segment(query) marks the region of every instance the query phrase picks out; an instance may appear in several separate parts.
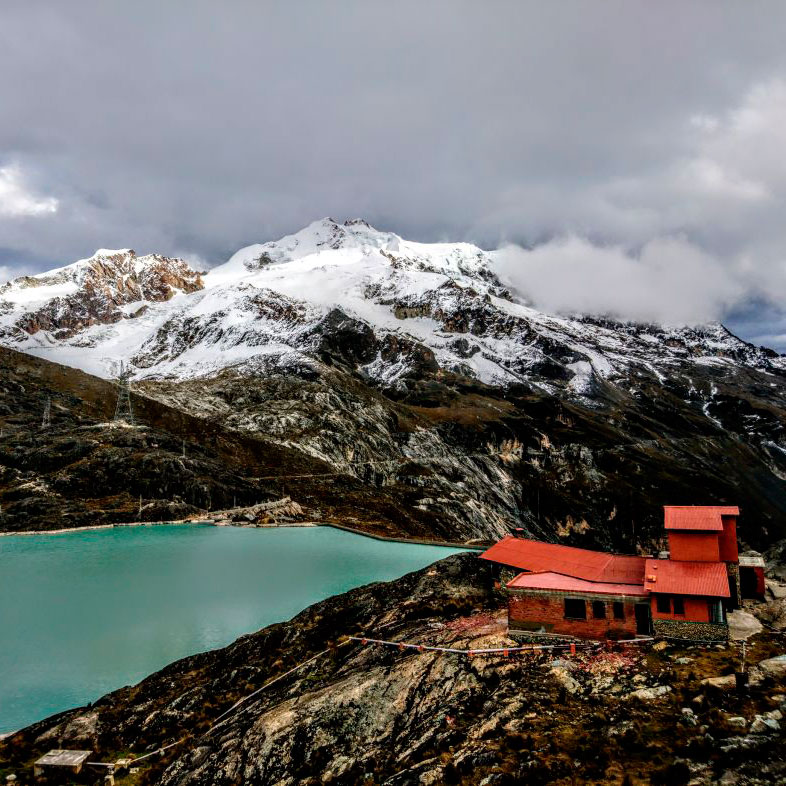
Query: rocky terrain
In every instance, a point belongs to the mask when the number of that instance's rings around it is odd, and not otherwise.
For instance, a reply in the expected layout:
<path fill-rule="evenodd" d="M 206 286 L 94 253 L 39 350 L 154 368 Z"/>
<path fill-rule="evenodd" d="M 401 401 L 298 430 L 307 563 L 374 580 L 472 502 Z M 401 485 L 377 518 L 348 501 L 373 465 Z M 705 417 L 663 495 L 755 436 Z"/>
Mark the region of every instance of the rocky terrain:
<path fill-rule="evenodd" d="M 397 400 L 358 379 L 339 363 L 319 365 L 318 373 L 270 375 L 251 379 L 232 370 L 202 380 L 144 382 L 133 385 L 134 426 L 112 423 L 117 387 L 108 381 L 9 350 L 0 350 L 4 374 L 0 382 L 0 500 L 3 530 L 46 529 L 136 520 L 140 495 L 144 506 L 142 518 L 177 518 L 209 509 L 256 503 L 288 495 L 304 509 L 306 517 L 386 534 L 449 540 L 489 540 L 520 524 L 539 537 L 633 551 L 660 531 L 660 505 L 675 501 L 739 503 L 743 508 L 741 538 L 757 548 L 771 544 L 783 530 L 784 484 L 751 440 L 719 429 L 702 416 L 666 400 L 595 409 L 520 388 L 501 389 L 462 379 L 421 382 L 424 399 Z M 40 428 L 47 397 L 51 399 L 51 428 Z"/>
<path fill-rule="evenodd" d="M 130 249 L 114 251 L 101 249 L 89 258 L 41 275 L 22 277 L 0 286 L 0 313 L 3 338 L 17 343 L 42 332 L 46 341 L 59 341 L 73 338 L 90 326 L 112 324 L 124 319 L 133 319 L 145 313 L 149 303 L 167 302 L 177 294 L 197 292 L 204 287 L 200 274 L 190 269 L 184 261 L 151 254 L 139 257 Z"/>
<path fill-rule="evenodd" d="M 309 503 L 307 511 L 314 515 L 322 511 L 340 523 L 363 515 L 369 520 L 408 521 L 409 512 L 387 492 L 368 494 L 364 483 L 350 476 L 324 477 L 333 468 L 301 451 L 276 444 L 256 435 L 238 434 L 213 421 L 200 419 L 141 395 L 132 393 L 133 423 L 113 421 L 118 389 L 113 383 L 12 350 L 0 349 L 0 531 L 47 530 L 142 520 L 154 521 L 203 516 L 207 510 L 256 504 L 281 498 L 291 488 L 276 479 L 282 472 L 298 476 L 297 497 Z M 49 400 L 51 425 L 42 428 L 42 415 Z M 414 519 L 411 527 L 425 529 L 427 525 Z"/>
<path fill-rule="evenodd" d="M 110 762 L 168 748 L 115 775 L 117 784 L 351 784 L 620 784 L 770 784 L 786 782 L 783 736 L 786 694 L 786 662 L 783 635 L 765 630 L 750 640 L 746 656 L 752 667 L 749 694 L 741 697 L 733 689 L 738 648 L 721 646 L 635 645 L 574 655 L 468 656 L 408 651 L 345 640 L 345 635 L 374 636 L 391 640 L 468 649 L 511 645 L 505 633 L 503 600 L 492 587 L 490 567 L 463 553 L 391 583 L 370 585 L 315 605 L 291 620 L 242 638 L 228 648 L 183 659 L 134 686 L 121 689 L 84 708 L 60 714 L 13 735 L 0 744 L 0 777 L 14 774 L 26 783 L 32 761 L 52 747 L 95 748 L 95 760 Z"/>
<path fill-rule="evenodd" d="M 542 314 L 527 305 L 526 293 L 511 292 L 498 274 L 494 254 L 468 244 L 419 244 L 372 228 L 360 220 L 338 223 L 327 218 L 278 241 L 250 246 L 204 275 L 179 260 L 106 251 L 51 273 L 19 279 L 0 288 L 0 341 L 9 347 L 7 381 L 0 380 L 0 499 L 3 529 L 53 528 L 134 518 L 140 494 L 152 518 L 289 496 L 310 517 L 384 534 L 458 541 L 487 541 L 521 525 L 535 537 L 627 551 L 656 549 L 662 504 L 738 504 L 743 508 L 741 539 L 762 550 L 786 535 L 785 359 L 737 339 L 720 325 L 671 327 Z M 130 365 L 137 418 L 134 430 L 107 427 L 118 389 L 109 383 L 123 359 Z M 38 427 L 47 396 L 52 398 L 52 429 L 45 434 Z M 106 493 L 78 479 L 94 472 L 108 485 Z M 75 512 L 62 523 L 56 514 L 70 499 Z M 206 462 L 200 469 L 187 464 L 198 457 Z"/>

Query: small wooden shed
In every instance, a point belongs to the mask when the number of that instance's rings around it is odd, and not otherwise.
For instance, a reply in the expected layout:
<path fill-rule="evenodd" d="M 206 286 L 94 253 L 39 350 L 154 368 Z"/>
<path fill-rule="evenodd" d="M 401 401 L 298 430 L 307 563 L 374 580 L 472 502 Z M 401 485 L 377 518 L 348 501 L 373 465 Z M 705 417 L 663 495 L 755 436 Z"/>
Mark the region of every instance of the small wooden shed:
<path fill-rule="evenodd" d="M 75 775 L 80 774 L 89 757 L 93 755 L 93 751 L 59 749 L 52 749 L 34 763 L 34 774 L 36 778 L 49 775 L 63 777 L 70 774 Z"/>

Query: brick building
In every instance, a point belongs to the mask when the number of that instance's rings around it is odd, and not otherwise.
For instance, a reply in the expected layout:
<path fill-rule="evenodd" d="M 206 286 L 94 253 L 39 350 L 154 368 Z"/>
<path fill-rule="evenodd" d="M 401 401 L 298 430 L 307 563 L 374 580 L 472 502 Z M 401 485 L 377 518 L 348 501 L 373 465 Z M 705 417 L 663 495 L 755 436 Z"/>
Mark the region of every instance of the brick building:
<path fill-rule="evenodd" d="M 510 632 L 560 635 L 586 638 L 629 637 L 652 634 L 681 639 L 724 641 L 727 637 L 726 611 L 739 605 L 741 594 L 740 568 L 736 533 L 737 507 L 668 506 L 664 510 L 664 524 L 670 547 L 660 558 L 618 555 L 529 540 L 517 534 L 506 537 L 480 556 L 498 565 L 500 578 L 508 593 L 508 617 Z M 763 581 L 763 568 L 755 563 L 743 566 L 743 586 L 758 588 Z M 746 578 L 746 570 L 754 571 Z"/>

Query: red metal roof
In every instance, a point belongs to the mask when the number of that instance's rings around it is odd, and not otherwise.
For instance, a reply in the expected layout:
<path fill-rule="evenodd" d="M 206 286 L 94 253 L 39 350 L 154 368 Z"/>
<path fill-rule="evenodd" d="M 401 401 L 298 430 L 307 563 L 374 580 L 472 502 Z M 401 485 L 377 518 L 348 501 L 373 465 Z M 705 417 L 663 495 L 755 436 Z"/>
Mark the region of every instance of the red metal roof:
<path fill-rule="evenodd" d="M 724 562 L 699 562 L 646 559 L 644 585 L 648 592 L 717 597 L 729 597 L 730 593 L 727 571 Z"/>
<path fill-rule="evenodd" d="M 647 592 L 644 587 L 632 584 L 599 582 L 594 582 L 550 572 L 525 573 L 520 574 L 511 581 L 507 583 L 507 587 L 513 589 L 537 589 L 598 594 L 636 596 L 647 596 Z"/>
<path fill-rule="evenodd" d="M 530 572 L 551 572 L 595 582 L 603 582 L 639 585 L 643 583 L 645 557 L 623 556 L 508 536 L 482 554 L 480 558 Z"/>
<path fill-rule="evenodd" d="M 666 530 L 713 531 L 723 531 L 722 516 L 739 516 L 739 508 L 735 506 L 664 506 L 664 526 Z"/>

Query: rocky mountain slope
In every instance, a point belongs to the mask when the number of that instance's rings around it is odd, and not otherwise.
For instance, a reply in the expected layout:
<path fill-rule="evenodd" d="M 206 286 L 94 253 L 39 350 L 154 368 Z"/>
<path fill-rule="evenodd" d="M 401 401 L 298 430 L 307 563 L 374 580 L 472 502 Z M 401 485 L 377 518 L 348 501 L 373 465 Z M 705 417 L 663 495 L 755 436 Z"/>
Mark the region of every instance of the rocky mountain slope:
<path fill-rule="evenodd" d="M 508 646 L 501 600 L 492 588 L 490 568 L 464 553 L 391 583 L 370 585 L 315 605 L 291 620 L 242 638 L 225 649 L 184 659 L 139 683 L 107 695 L 89 707 L 66 712 L 25 729 L 0 744 L 0 775 L 15 774 L 24 781 L 33 760 L 52 747 L 94 748 L 98 762 L 155 753 L 118 777 L 116 783 L 180 786 L 246 784 L 383 784 L 390 786 L 437 784 L 663 784 L 778 783 L 786 778 L 782 731 L 786 662 L 769 660 L 783 649 L 771 634 L 761 634 L 749 644 L 749 663 L 763 663 L 752 670 L 750 695 L 742 698 L 729 689 L 738 659 L 736 648 L 662 647 L 559 657 L 547 653 L 515 657 L 406 652 L 343 640 L 345 634 L 463 649 Z M 313 661 L 286 677 L 288 671 L 316 656 Z M 234 710 L 233 703 L 254 693 Z"/>
<path fill-rule="evenodd" d="M 214 419 L 197 418 L 147 397 L 132 392 L 133 423 L 113 421 L 118 388 L 111 382 L 28 355 L 0 347 L 0 531 L 45 530 L 143 520 L 156 521 L 203 514 L 206 510 L 251 505 L 295 493 L 312 517 L 348 524 L 358 520 L 399 522 L 400 531 L 432 531 L 427 515 L 393 496 L 388 490 L 368 489 L 363 481 L 350 475 L 333 475 L 331 466 L 298 450 L 274 443 L 257 434 L 241 433 L 228 429 Z M 49 401 L 51 425 L 42 428 L 42 416 Z M 284 485 L 277 478 L 283 474 L 295 476 Z"/>
<path fill-rule="evenodd" d="M 107 251 L 57 272 L 15 281 L 0 289 L 0 341 L 12 348 L 108 378 L 123 359 L 131 364 L 136 395 L 189 419 L 187 438 L 199 443 L 203 429 L 217 429 L 228 439 L 266 447 L 240 453 L 244 476 L 262 477 L 319 516 L 379 532 L 461 540 L 492 538 L 520 524 L 536 536 L 620 549 L 652 548 L 662 504 L 738 503 L 744 508 L 743 540 L 760 548 L 786 534 L 785 358 L 739 340 L 720 325 L 672 328 L 539 313 L 506 288 L 496 271 L 495 254 L 468 244 L 416 244 L 356 221 L 339 224 L 327 218 L 281 240 L 248 247 L 203 276 L 189 270 L 182 261 Z M 265 451 L 288 458 L 274 466 L 262 455 Z"/>
<path fill-rule="evenodd" d="M 91 326 L 113 324 L 123 319 L 132 319 L 144 314 L 150 303 L 167 302 L 177 294 L 197 292 L 204 287 L 200 274 L 190 269 L 184 261 L 155 255 L 137 256 L 132 249 L 113 251 L 101 249 L 89 258 L 43 274 L 18 278 L 0 286 L 0 333 L 6 341 L 23 344 L 36 335 L 44 345 L 72 339 Z"/>
<path fill-rule="evenodd" d="M 156 256 L 136 257 L 132 251 L 99 251 L 91 258 L 49 273 L 18 279 L 0 288 L 0 311 L 5 341 L 34 354 L 56 353 L 55 359 L 105 377 L 113 373 L 109 353 L 123 351 L 132 361 L 138 379 L 182 379 L 208 375 L 226 368 L 254 369 L 309 364 L 325 332 L 349 331 L 355 336 L 354 361 L 360 373 L 380 386 L 405 391 L 409 377 L 440 370 L 499 386 L 520 383 L 549 392 L 588 397 L 607 380 L 626 390 L 633 382 L 629 377 L 644 373 L 658 381 L 679 376 L 689 396 L 703 398 L 700 367 L 751 368 L 773 375 L 772 384 L 786 368 L 786 361 L 774 352 L 741 342 L 718 324 L 696 328 L 624 324 L 582 317 L 565 318 L 547 315 L 526 306 L 525 296 L 513 296 L 498 277 L 494 254 L 467 243 L 416 244 L 356 220 L 340 224 L 326 218 L 278 241 L 249 246 L 201 277 L 181 261 Z M 76 324 L 77 303 L 89 316 Z M 65 315 L 59 324 L 52 313 Z M 700 377 L 695 385 L 689 370 Z"/>

